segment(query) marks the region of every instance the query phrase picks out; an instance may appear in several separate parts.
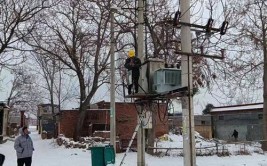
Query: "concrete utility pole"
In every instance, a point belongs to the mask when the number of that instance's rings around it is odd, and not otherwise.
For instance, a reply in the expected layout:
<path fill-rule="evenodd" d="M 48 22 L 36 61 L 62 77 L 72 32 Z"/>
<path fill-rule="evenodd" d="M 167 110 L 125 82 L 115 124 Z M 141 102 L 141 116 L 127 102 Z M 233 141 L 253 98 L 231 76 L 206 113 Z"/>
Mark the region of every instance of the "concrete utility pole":
<path fill-rule="evenodd" d="M 263 83 L 264 83 L 263 90 L 263 121 L 263 136 L 264 140 L 262 144 L 262 147 L 264 151 L 267 151 L 267 42 L 267 37 L 264 36 L 267 36 L 266 32 L 263 31 L 263 43 L 266 43 L 266 44 L 263 44 L 263 48 L 264 62 L 264 66 Z"/>
<path fill-rule="evenodd" d="M 182 103 L 183 125 L 183 144 L 184 162 L 184 166 L 196 166 L 195 140 L 194 133 L 194 122 L 193 101 L 192 92 L 193 88 L 192 79 L 192 57 L 183 55 L 181 59 L 182 77 L 182 87 L 188 87 L 188 92 L 189 92 L 188 96 L 186 96 L 182 97 Z M 181 29 L 181 38 L 182 52 L 191 53 L 191 35 L 190 26 L 182 24 Z M 182 0 L 180 1 L 181 7 L 180 5 L 181 13 L 181 22 L 188 23 L 190 24 L 190 1 L 188 0 Z"/>
<path fill-rule="evenodd" d="M 110 144 L 113 145 L 115 151 L 116 153 L 116 119 L 115 102 L 115 52 L 114 54 L 115 46 L 114 29 L 114 14 L 117 10 L 113 8 L 111 8 L 111 15 L 110 19 L 111 23 L 111 47 L 110 51 L 111 65 L 111 73 L 110 80 L 111 84 L 110 97 Z"/>
<path fill-rule="evenodd" d="M 138 13 L 138 28 L 137 45 L 138 45 L 137 49 L 138 53 L 138 56 L 143 64 L 144 60 L 145 62 L 144 45 L 144 20 L 145 0 L 138 0 L 138 9 L 137 7 Z M 147 69 L 146 71 L 146 69 L 147 65 L 144 65 L 141 67 L 142 69 L 140 73 L 139 85 L 141 85 L 142 89 L 141 90 L 139 86 L 139 91 L 139 92 L 146 93 L 148 89 L 148 82 L 146 76 Z"/>
<path fill-rule="evenodd" d="M 138 0 L 138 41 L 138 46 L 137 48 L 138 54 L 137 54 L 141 61 L 142 62 L 144 62 L 144 20 L 144 1 L 142 0 Z M 145 166 L 145 131 L 143 127 L 143 124 L 142 121 L 138 131 L 137 138 L 137 166 Z M 142 69 L 140 74 L 139 85 L 141 85 L 143 88 L 145 84 L 145 77 L 144 70 Z M 143 110 L 143 106 L 141 106 L 137 108 L 139 113 L 141 113 L 142 115 Z M 143 118 L 140 119 L 139 115 L 138 114 L 137 120 L 140 121 L 141 119 L 141 122 Z M 140 93 L 140 89 L 139 87 L 139 91 Z"/>
<path fill-rule="evenodd" d="M 137 109 L 142 111 L 142 114 L 139 114 L 137 118 L 138 122 L 137 123 L 141 122 L 140 123 L 140 126 L 138 130 L 137 137 L 137 166 L 143 166 L 147 165 L 145 163 L 145 130 L 143 126 L 144 125 L 143 118 L 144 118 L 143 111 L 143 106 L 138 106 Z"/>

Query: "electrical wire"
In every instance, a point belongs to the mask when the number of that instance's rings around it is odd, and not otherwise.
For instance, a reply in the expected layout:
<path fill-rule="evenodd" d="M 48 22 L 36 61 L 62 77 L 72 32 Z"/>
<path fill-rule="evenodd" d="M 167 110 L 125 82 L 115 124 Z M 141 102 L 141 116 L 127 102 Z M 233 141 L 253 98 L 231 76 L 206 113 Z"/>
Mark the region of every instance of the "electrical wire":
<path fill-rule="evenodd" d="M 192 8 L 193 6 L 194 5 L 199 1 L 195 0 L 196 1 L 192 4 L 190 6 L 183 14 L 182 12 L 180 18 L 182 18 L 186 12 Z"/>
<path fill-rule="evenodd" d="M 169 103 L 170 99 L 168 99 L 166 104 L 166 108 L 162 119 L 161 114 L 160 103 L 159 102 L 157 103 L 158 107 L 157 112 L 158 110 L 158 116 L 161 123 L 165 125 L 168 121 L 168 117 L 167 120 L 163 120 L 167 118 L 166 117 L 168 112 L 168 101 Z"/>

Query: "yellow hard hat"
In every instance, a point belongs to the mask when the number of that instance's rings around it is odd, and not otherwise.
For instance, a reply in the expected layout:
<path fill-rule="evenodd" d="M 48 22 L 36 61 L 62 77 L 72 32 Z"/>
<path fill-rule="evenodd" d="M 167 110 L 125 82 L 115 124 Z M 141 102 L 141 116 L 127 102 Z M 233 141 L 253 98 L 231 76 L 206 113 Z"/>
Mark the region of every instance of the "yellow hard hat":
<path fill-rule="evenodd" d="M 128 55 L 130 58 L 135 56 L 135 51 L 133 50 L 129 50 Z"/>

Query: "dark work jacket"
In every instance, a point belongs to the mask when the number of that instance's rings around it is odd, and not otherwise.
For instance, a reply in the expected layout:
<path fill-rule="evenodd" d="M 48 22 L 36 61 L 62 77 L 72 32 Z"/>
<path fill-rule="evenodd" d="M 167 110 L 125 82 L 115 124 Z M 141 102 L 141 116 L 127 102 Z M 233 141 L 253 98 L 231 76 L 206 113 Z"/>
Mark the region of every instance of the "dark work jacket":
<path fill-rule="evenodd" d="M 127 58 L 124 66 L 129 70 L 132 70 L 132 76 L 135 77 L 139 77 L 140 75 L 140 70 L 139 70 L 141 66 L 141 60 L 139 58 L 135 57 L 131 58 Z M 132 66 L 131 64 L 132 61 Z"/>

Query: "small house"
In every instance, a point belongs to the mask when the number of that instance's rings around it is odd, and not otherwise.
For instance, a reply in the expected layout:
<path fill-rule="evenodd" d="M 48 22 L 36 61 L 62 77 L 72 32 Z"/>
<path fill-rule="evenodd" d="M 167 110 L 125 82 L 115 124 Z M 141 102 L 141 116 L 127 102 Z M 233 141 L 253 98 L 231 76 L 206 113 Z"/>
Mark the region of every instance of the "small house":
<path fill-rule="evenodd" d="M 232 135 L 234 130 L 238 130 L 238 141 L 253 141 L 262 140 L 263 138 L 263 103 L 256 103 L 252 104 L 234 105 L 230 106 L 214 107 L 210 112 L 212 119 L 213 133 L 213 137 L 216 138 L 224 140 L 232 141 L 233 139 Z"/>

